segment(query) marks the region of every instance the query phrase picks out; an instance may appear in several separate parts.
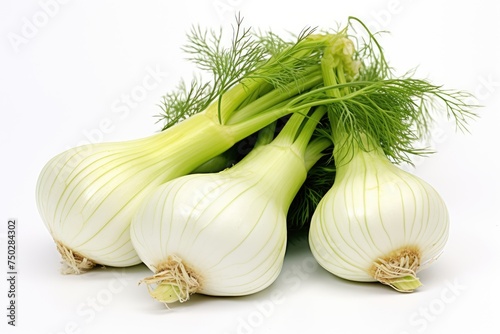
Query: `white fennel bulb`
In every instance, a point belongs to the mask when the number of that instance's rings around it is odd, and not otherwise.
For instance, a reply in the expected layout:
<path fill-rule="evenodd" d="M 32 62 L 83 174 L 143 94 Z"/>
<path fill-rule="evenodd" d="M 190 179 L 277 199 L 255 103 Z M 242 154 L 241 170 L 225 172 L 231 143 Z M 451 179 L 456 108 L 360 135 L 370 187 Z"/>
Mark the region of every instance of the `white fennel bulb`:
<path fill-rule="evenodd" d="M 401 291 L 412 291 L 420 285 L 416 274 L 440 255 L 448 239 L 449 227 L 449 218 L 447 208 L 442 198 L 434 188 L 420 178 L 401 169 L 390 162 L 380 149 L 366 151 L 358 149 L 346 163 L 340 161 L 336 173 L 334 185 L 320 202 L 312 218 L 309 236 L 311 250 L 319 264 L 333 274 L 346 279 L 356 281 L 379 281 Z"/>
<path fill-rule="evenodd" d="M 198 114 L 172 128 L 148 138 L 124 142 L 93 144 L 71 149 L 56 156 L 45 165 L 39 176 L 36 192 L 36 199 L 40 215 L 55 241 L 65 264 L 65 273 L 79 273 L 91 268 L 96 264 L 121 267 L 139 264 L 140 260 L 130 242 L 129 227 L 133 213 L 146 194 L 160 184 L 178 176 L 186 174 L 207 160 L 229 148 L 234 142 L 221 130 L 221 126 L 208 119 L 205 114 Z"/>
<path fill-rule="evenodd" d="M 242 160 L 232 167 L 218 173 L 208 174 L 193 174 L 177 178 L 162 185 L 145 200 L 134 217 L 131 227 L 131 239 L 140 259 L 156 274 L 146 279 L 151 296 L 162 302 L 187 301 L 192 293 L 220 296 L 238 296 L 251 294 L 260 291 L 270 285 L 277 277 L 281 269 L 286 249 L 287 229 L 286 218 L 288 209 L 295 195 L 306 178 L 308 168 L 321 156 L 319 152 L 331 143 L 323 140 L 309 144 L 307 158 L 304 150 L 318 119 L 324 112 L 313 115 L 296 141 L 295 134 L 304 117 L 298 114 L 293 115 L 287 125 L 271 143 L 257 146 Z"/>

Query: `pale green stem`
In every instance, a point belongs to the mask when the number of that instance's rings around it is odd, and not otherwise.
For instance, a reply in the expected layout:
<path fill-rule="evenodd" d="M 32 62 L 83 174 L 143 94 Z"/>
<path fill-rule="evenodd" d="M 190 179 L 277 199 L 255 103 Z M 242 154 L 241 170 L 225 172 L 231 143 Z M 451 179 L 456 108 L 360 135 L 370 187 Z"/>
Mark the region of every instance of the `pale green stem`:
<path fill-rule="evenodd" d="M 326 53 L 321 60 L 321 65 L 324 85 L 325 87 L 329 86 L 333 87 L 326 91 L 326 95 L 333 97 L 338 98 L 342 96 L 338 87 L 336 87 L 339 83 L 337 76 L 335 72 L 335 68 L 333 66 L 333 55 Z M 342 64 L 337 65 L 342 67 Z"/>
<path fill-rule="evenodd" d="M 273 142 L 276 145 L 287 146 L 291 146 L 294 142 L 305 119 L 309 110 L 309 108 L 298 111 L 294 112 L 294 113 L 287 122 Z"/>
<path fill-rule="evenodd" d="M 270 110 L 255 116 L 245 121 L 241 122 L 237 124 L 229 125 L 224 125 L 224 128 L 235 136 L 241 139 L 245 138 L 282 117 L 287 115 L 291 113 L 290 109 L 285 107 L 277 107 L 277 108 Z"/>
<path fill-rule="evenodd" d="M 325 114 L 327 110 L 325 106 L 321 106 L 316 108 L 312 115 L 308 119 L 301 130 L 296 139 L 294 144 L 299 152 L 305 152 L 307 147 L 309 144 L 313 134 L 317 126 L 322 118 Z"/>
<path fill-rule="evenodd" d="M 237 84 L 222 94 L 220 99 L 215 101 L 207 108 L 206 113 L 219 120 L 219 123 L 224 124 L 239 107 L 246 102 L 248 103 L 248 99 L 255 96 L 260 87 L 267 83 L 262 79 L 248 79 Z"/>
<path fill-rule="evenodd" d="M 396 290 L 400 292 L 411 292 L 418 288 L 418 287 L 422 286 L 422 284 L 418 278 L 414 276 L 406 276 L 398 278 L 390 282 L 390 286 L 394 288 Z"/>
<path fill-rule="evenodd" d="M 300 93 L 308 90 L 322 82 L 321 72 L 317 71 L 314 71 L 299 81 L 294 81 L 283 87 L 276 88 L 268 93 L 233 113 L 227 120 L 227 124 L 237 124 L 261 113 L 271 108 L 273 108 L 277 105 L 286 101 Z"/>
<path fill-rule="evenodd" d="M 274 139 L 276 127 L 276 121 L 270 124 L 259 131 L 254 147 L 256 147 L 269 144 Z"/>
<path fill-rule="evenodd" d="M 323 106 L 316 109 L 311 116 L 306 115 L 307 110 L 304 110 L 304 113 L 300 112 L 295 112 L 287 122 L 277 137 L 274 140 L 272 144 L 284 146 L 290 146 L 296 153 L 304 158 L 306 165 L 306 169 L 309 170 L 323 155 L 323 151 L 333 143 L 326 138 L 322 138 L 311 141 L 312 136 L 319 122 L 326 112 L 326 107 Z"/>
<path fill-rule="evenodd" d="M 154 288 L 150 290 L 150 294 L 153 298 L 166 304 L 187 300 L 190 296 L 183 296 L 181 291 L 178 287 L 168 283 L 161 282 Z"/>
<path fill-rule="evenodd" d="M 324 150 L 331 146 L 332 144 L 331 140 L 324 138 L 317 138 L 319 139 L 312 140 L 309 144 L 306 149 L 305 156 L 304 160 L 305 160 L 306 169 L 309 171 L 324 154 Z"/>

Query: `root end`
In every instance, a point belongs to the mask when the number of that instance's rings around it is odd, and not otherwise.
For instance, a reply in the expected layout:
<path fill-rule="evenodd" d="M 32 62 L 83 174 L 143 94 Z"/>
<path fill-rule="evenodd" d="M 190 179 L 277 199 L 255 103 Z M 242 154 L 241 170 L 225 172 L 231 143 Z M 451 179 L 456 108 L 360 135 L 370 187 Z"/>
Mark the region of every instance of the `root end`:
<path fill-rule="evenodd" d="M 189 300 L 190 296 L 195 293 L 200 289 L 200 279 L 188 266 L 184 264 L 180 258 L 174 255 L 175 256 L 169 256 L 166 263 L 158 268 L 157 274 L 144 279 L 139 283 L 146 283 L 151 296 L 155 299 L 166 304 L 172 303 L 177 301 L 182 302 Z"/>
<path fill-rule="evenodd" d="M 370 271 L 375 279 L 383 284 L 388 285 L 400 292 L 413 292 L 414 290 L 422 285 L 416 274 L 420 266 L 420 251 L 415 247 L 405 247 L 391 253 L 387 256 L 376 260 L 373 265 Z"/>
<path fill-rule="evenodd" d="M 60 242 L 56 240 L 57 250 L 61 254 L 63 267 L 61 269 L 61 273 L 66 275 L 70 274 L 74 274 L 76 275 L 81 274 L 93 268 L 96 264 L 91 260 L 73 251 L 65 246 Z"/>

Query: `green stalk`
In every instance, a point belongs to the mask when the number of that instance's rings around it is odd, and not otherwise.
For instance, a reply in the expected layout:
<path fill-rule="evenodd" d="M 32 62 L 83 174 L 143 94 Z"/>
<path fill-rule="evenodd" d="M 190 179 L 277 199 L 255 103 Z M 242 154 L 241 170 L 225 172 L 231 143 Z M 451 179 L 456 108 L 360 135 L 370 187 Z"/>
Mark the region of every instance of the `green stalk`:
<path fill-rule="evenodd" d="M 315 164 L 325 155 L 324 150 L 332 145 L 332 141 L 326 138 L 318 138 L 311 141 L 308 145 L 305 152 L 305 156 L 306 168 L 308 171 L 312 169 Z"/>
<path fill-rule="evenodd" d="M 291 113 L 291 109 L 286 107 L 278 107 L 268 110 L 264 113 L 261 113 L 249 119 L 244 121 L 237 124 L 225 125 L 225 129 L 234 136 L 236 136 L 242 139 L 252 134 L 282 117 L 287 115 Z"/>
<path fill-rule="evenodd" d="M 251 102 L 242 108 L 233 113 L 228 119 L 228 124 L 235 124 L 259 114 L 274 106 L 278 105 L 283 102 L 287 101 L 301 93 L 307 91 L 323 82 L 321 73 L 317 68 L 313 68 L 308 74 L 299 80 L 288 83 L 286 86 L 274 89 L 263 96 Z"/>
<path fill-rule="evenodd" d="M 306 153 L 308 149 L 312 151 L 308 154 L 312 154 L 314 150 L 315 151 L 320 147 L 325 145 L 325 143 L 332 144 L 328 141 L 316 141 L 313 147 L 309 146 L 314 132 L 317 126 L 325 114 L 327 110 L 325 106 L 320 106 L 314 110 L 313 114 L 309 117 L 295 140 L 294 144 L 297 151 Z"/>
<path fill-rule="evenodd" d="M 209 114 L 217 115 L 217 118 L 221 124 L 226 124 L 233 114 L 243 103 L 247 103 L 250 98 L 255 98 L 255 93 L 262 87 L 267 84 L 264 79 L 251 79 L 237 84 L 221 95 L 219 99 L 215 101 L 207 108 L 206 112 Z"/>
<path fill-rule="evenodd" d="M 273 122 L 259 131 L 254 147 L 256 147 L 266 145 L 273 141 L 275 134 L 277 122 Z"/>

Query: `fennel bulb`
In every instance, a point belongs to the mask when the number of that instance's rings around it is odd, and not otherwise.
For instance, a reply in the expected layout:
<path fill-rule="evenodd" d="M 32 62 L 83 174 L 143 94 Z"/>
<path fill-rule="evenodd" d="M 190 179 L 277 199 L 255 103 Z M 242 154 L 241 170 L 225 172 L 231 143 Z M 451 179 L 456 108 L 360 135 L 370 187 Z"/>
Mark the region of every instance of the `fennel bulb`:
<path fill-rule="evenodd" d="M 442 198 L 434 188 L 421 179 L 395 166 L 385 155 L 381 149 L 362 150 L 357 148 L 347 162 L 339 160 L 334 185 L 320 202 L 312 218 L 309 239 L 311 250 L 318 263 L 328 271 L 340 277 L 355 281 L 377 281 L 389 285 L 399 291 L 412 291 L 420 285 L 416 274 L 437 258 L 443 250 L 448 238 L 449 228 L 449 218 L 447 208 Z"/>
<path fill-rule="evenodd" d="M 316 124 L 324 113 L 321 108 L 307 121 L 296 140 L 295 136 L 304 118 L 302 114 L 294 114 L 279 134 L 271 143 L 259 145 L 234 166 L 218 173 L 206 174 L 192 174 L 177 178 L 158 187 L 143 203 L 134 217 L 131 226 L 131 240 L 140 258 L 155 274 L 143 280 L 148 286 L 151 296 L 164 303 L 188 300 L 192 293 L 220 296 L 238 296 L 251 294 L 260 291 L 270 285 L 277 277 L 281 269 L 285 253 L 287 233 L 286 215 L 292 200 L 306 178 L 308 169 L 321 157 L 321 151 L 330 145 L 330 141 L 324 140 L 313 141 L 307 146 Z"/>
<path fill-rule="evenodd" d="M 129 224 L 133 213 L 146 194 L 160 184 L 172 178 L 186 174 L 205 161 L 228 149 L 234 143 L 216 122 L 210 121 L 205 114 L 198 114 L 167 130 L 147 138 L 123 142 L 87 145 L 68 150 L 51 159 L 41 171 L 37 186 L 37 203 L 40 214 L 68 267 L 67 273 L 79 273 L 97 264 L 120 267 L 138 264 L 140 260 L 132 246 L 129 235 Z"/>

